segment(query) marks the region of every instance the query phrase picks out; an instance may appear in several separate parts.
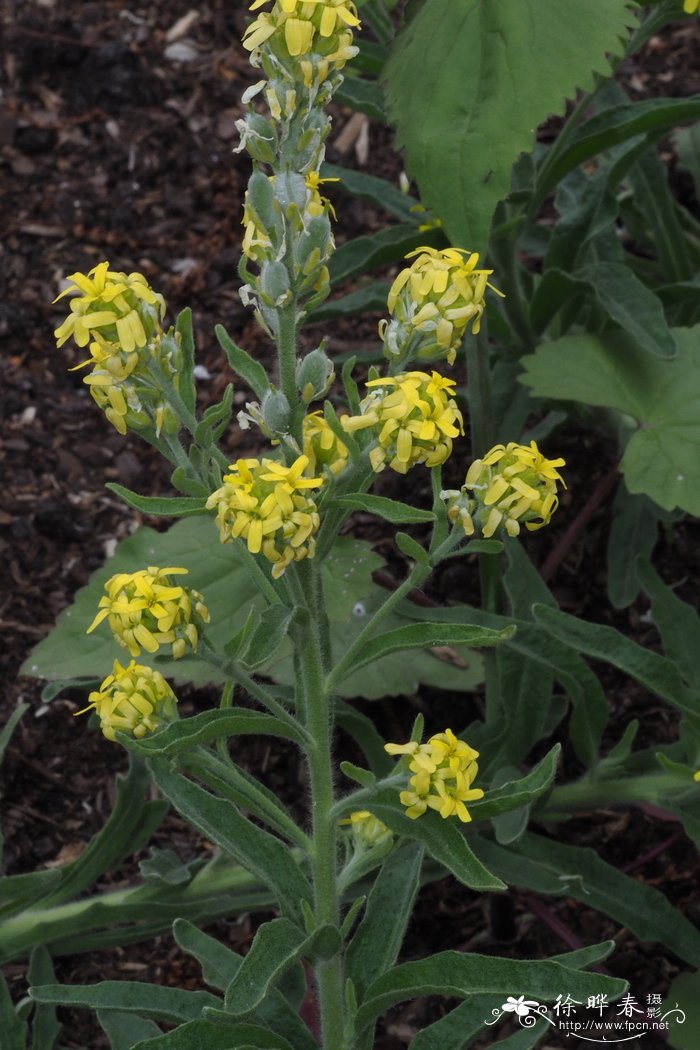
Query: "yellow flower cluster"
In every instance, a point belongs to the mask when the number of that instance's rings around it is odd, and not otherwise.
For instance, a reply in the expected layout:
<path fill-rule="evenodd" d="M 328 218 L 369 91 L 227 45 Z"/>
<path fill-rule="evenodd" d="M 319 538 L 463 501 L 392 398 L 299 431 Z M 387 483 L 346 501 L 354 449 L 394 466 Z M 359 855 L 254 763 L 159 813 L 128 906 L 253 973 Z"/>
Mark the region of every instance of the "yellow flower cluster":
<path fill-rule="evenodd" d="M 326 468 L 334 475 L 340 474 L 347 464 L 349 457 L 348 449 L 332 430 L 321 411 L 306 414 L 303 421 L 303 450 L 309 461 L 309 471 L 314 474 L 321 469 Z"/>
<path fill-rule="evenodd" d="M 406 815 L 412 819 L 418 818 L 430 808 L 438 811 L 443 819 L 455 815 L 464 823 L 469 822 L 471 817 L 465 804 L 483 797 L 483 790 L 470 787 L 478 774 L 478 752 L 461 740 L 448 728 L 445 732 L 434 735 L 424 745 L 413 741 L 403 745 L 387 743 L 384 748 L 390 755 L 409 755 L 408 769 L 413 774 L 409 780 L 409 790 L 400 792 L 400 801 L 406 808 Z"/>
<path fill-rule="evenodd" d="M 447 501 L 449 518 L 453 521 L 461 523 L 467 535 L 474 535 L 476 522 L 485 538 L 491 537 L 502 524 L 510 537 L 518 536 L 522 522 L 530 532 L 547 525 L 558 505 L 557 482 L 566 487 L 563 479 L 556 468 L 566 465 L 564 459 L 547 460 L 540 452 L 533 440 L 528 446 L 511 442 L 507 446 L 496 445 L 482 458 L 472 462 L 461 490 L 447 490 L 441 494 Z"/>
<path fill-rule="evenodd" d="M 91 368 L 84 380 L 93 398 L 119 433 L 125 435 L 129 427 L 154 427 L 158 436 L 162 429 L 171 434 L 179 429 L 179 421 L 163 397 L 150 372 L 151 366 L 155 366 L 178 388 L 181 359 L 180 337 L 172 332 L 165 334 L 159 325 L 165 310 L 164 298 L 150 287 L 142 274 L 110 271 L 108 262 L 102 262 L 87 274 L 75 273 L 68 279 L 74 283 L 57 297 L 78 293 L 70 302 L 70 314 L 54 332 L 59 348 L 72 336 L 79 347 L 88 346 L 90 356 L 71 370 Z"/>
<path fill-rule="evenodd" d="M 500 294 L 487 280 L 493 271 L 477 268 L 480 255 L 455 248 L 440 250 L 429 247 L 421 247 L 407 255 L 406 259 L 414 258 L 413 263 L 398 274 L 390 289 L 387 303 L 393 318 L 380 322 L 380 332 L 389 358 L 429 360 L 445 357 L 451 365 L 467 328 L 471 322 L 473 332 L 478 333 L 484 308 L 484 295 L 488 287 Z"/>
<path fill-rule="evenodd" d="M 685 13 L 690 14 L 700 11 L 700 0 L 684 0 L 683 9 Z"/>
<path fill-rule="evenodd" d="M 310 459 L 302 454 L 290 467 L 269 459 L 240 459 L 230 467 L 231 473 L 224 476 L 223 485 L 211 494 L 206 504 L 208 509 L 217 509 L 216 519 L 222 544 L 239 537 L 245 540 L 249 551 L 254 554 L 261 553 L 273 564 L 272 574 L 275 579 L 281 576 L 292 561 L 313 557 L 315 546 L 314 534 L 318 529 L 320 521 L 315 502 L 306 494 L 306 490 L 323 486 L 323 478 L 304 476 Z"/>
<path fill-rule="evenodd" d="M 375 472 L 381 471 L 387 465 L 402 475 L 415 465 L 421 463 L 429 467 L 437 466 L 448 458 L 452 450 L 453 439 L 464 433 L 462 416 L 453 397 L 456 383 L 434 371 L 430 374 L 415 371 L 369 381 L 366 386 L 372 391 L 360 404 L 361 415 L 343 417 L 340 424 L 347 433 L 371 428 L 376 435 L 377 444 L 370 451 L 370 462 Z"/>
<path fill-rule="evenodd" d="M 82 714 L 93 709 L 100 719 L 101 729 L 107 739 L 114 741 L 118 730 L 138 738 L 155 731 L 160 725 L 175 720 L 177 699 L 170 686 L 159 672 L 142 665 L 137 665 L 133 659 L 125 668 L 118 661 L 114 662 L 112 674 L 104 679 L 99 689 L 90 693 L 88 707 L 75 714 Z"/>
<path fill-rule="evenodd" d="M 133 657 L 138 657 L 143 649 L 150 653 L 156 652 L 161 645 L 171 644 L 174 659 L 181 658 L 185 654 L 188 642 L 194 652 L 197 648 L 200 635 L 195 621 L 209 622 L 209 613 L 199 592 L 173 584 L 170 577 L 187 574 L 188 570 L 176 567 L 160 568 L 151 566 L 133 573 L 118 573 L 105 583 L 106 594 L 99 600 L 99 611 L 86 633 L 90 633 L 106 618 L 115 638 Z"/>
<path fill-rule="evenodd" d="M 350 0 L 275 0 L 271 11 L 262 13 L 247 27 L 243 39 L 243 46 L 252 53 L 253 60 L 257 61 L 257 54 L 264 45 L 283 63 L 290 58 L 298 63 L 306 87 L 324 82 L 330 70 L 341 69 L 357 50 L 352 44 L 353 38 L 352 30 L 359 28 L 360 22 L 355 4 Z M 271 0 L 255 0 L 249 7 L 253 12 L 268 4 Z"/>
<path fill-rule="evenodd" d="M 70 314 L 54 332 L 59 348 L 72 336 L 79 347 L 86 347 L 97 331 L 107 343 L 118 343 L 126 354 L 146 345 L 165 309 L 163 297 L 152 290 L 141 273 L 126 274 L 109 270 L 109 262 L 100 263 L 86 274 L 77 272 L 67 277 L 73 284 L 60 293 L 54 303 L 68 295 L 74 295 L 70 302 Z"/>
<path fill-rule="evenodd" d="M 351 812 L 348 818 L 341 819 L 340 824 L 348 826 L 357 846 L 364 847 L 370 847 L 386 841 L 392 837 L 390 829 L 380 820 L 370 812 L 365 810 Z"/>

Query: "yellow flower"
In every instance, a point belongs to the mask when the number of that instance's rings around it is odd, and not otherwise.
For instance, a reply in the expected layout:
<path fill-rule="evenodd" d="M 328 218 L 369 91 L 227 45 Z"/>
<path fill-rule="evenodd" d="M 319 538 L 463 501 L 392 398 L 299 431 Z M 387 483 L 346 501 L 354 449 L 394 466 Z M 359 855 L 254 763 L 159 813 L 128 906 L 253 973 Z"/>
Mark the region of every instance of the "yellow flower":
<path fill-rule="evenodd" d="M 259 65 L 259 52 L 263 48 L 283 64 L 292 75 L 298 68 L 306 87 L 321 83 L 327 79 L 330 70 L 341 68 L 358 50 L 352 46 L 352 31 L 361 25 L 353 0 L 276 0 L 270 12 L 262 12 L 245 30 L 242 46 L 252 53 L 251 61 Z M 250 7 L 250 11 L 257 11 L 271 0 L 254 0 Z"/>
<path fill-rule="evenodd" d="M 548 460 L 540 452 L 533 440 L 528 446 L 511 442 L 507 446 L 496 445 L 481 459 L 474 460 L 467 473 L 464 485 L 460 491 L 450 490 L 441 493 L 448 503 L 448 515 L 452 521 L 461 523 L 467 536 L 473 534 L 477 522 L 484 537 L 491 537 L 501 525 L 510 537 L 519 535 L 521 523 L 530 531 L 538 530 L 549 522 L 558 505 L 557 483 L 565 484 L 557 468 L 566 464 L 563 459 Z"/>
<path fill-rule="evenodd" d="M 90 633 L 106 618 L 115 638 L 134 657 L 140 655 L 142 649 L 154 654 L 162 644 L 171 644 L 173 657 L 177 659 L 184 656 L 188 642 L 194 652 L 198 648 L 199 634 L 195 621 L 209 622 L 209 613 L 199 592 L 174 585 L 169 577 L 187 574 L 188 570 L 176 567 L 160 568 L 152 566 L 134 573 L 118 573 L 105 583 L 106 595 L 99 600 L 99 611 L 86 633 Z"/>
<path fill-rule="evenodd" d="M 371 428 L 375 434 L 377 443 L 370 451 L 370 463 L 377 473 L 387 466 L 404 475 L 412 466 L 421 463 L 431 467 L 443 463 L 451 453 L 453 439 L 464 433 L 462 416 L 453 397 L 455 382 L 433 371 L 431 375 L 416 371 L 371 381 L 366 385 L 372 391 L 360 404 L 361 415 L 342 417 L 341 424 L 348 433 Z"/>
<path fill-rule="evenodd" d="M 68 295 L 74 295 L 70 302 L 70 314 L 54 332 L 59 348 L 72 336 L 79 347 L 87 346 L 97 331 L 108 342 L 119 344 L 127 354 L 135 349 L 145 346 L 165 312 L 164 298 L 152 290 L 141 273 L 126 274 L 109 270 L 109 262 L 102 262 L 85 274 L 77 272 L 68 277 L 74 283 L 59 294 L 54 303 Z"/>
<path fill-rule="evenodd" d="M 453 248 L 439 250 L 429 247 L 421 247 L 407 255 L 406 259 L 415 258 L 413 263 L 398 274 L 390 289 L 387 302 L 392 318 L 380 322 L 380 331 L 388 356 L 406 360 L 416 358 L 423 360 L 446 358 L 451 365 L 469 323 L 477 334 L 484 309 L 484 295 L 488 287 L 500 294 L 487 280 L 493 270 L 478 269 L 479 254 Z"/>
<path fill-rule="evenodd" d="M 690 14 L 700 11 L 700 0 L 684 0 L 683 9 L 685 13 Z"/>
<path fill-rule="evenodd" d="M 700 782 L 700 769 L 693 774 L 693 778 L 696 782 Z M 700 0 L 698 0 L 698 3 L 700 3 Z"/>
<path fill-rule="evenodd" d="M 305 415 L 303 422 L 303 450 L 309 461 L 308 470 L 312 474 L 323 468 L 327 468 L 332 474 L 337 475 L 346 467 L 349 457 L 349 451 L 343 442 L 339 440 L 327 422 L 322 412 L 318 411 Z"/>
<path fill-rule="evenodd" d="M 408 769 L 413 775 L 409 778 L 408 789 L 400 792 L 400 801 L 406 808 L 406 816 L 416 820 L 430 808 L 437 810 L 443 818 L 455 815 L 464 823 L 471 821 L 471 817 L 465 804 L 483 797 L 484 791 L 471 786 L 478 773 L 476 759 L 479 753 L 457 737 L 449 728 L 443 733 L 435 734 L 424 744 L 413 741 L 403 745 L 387 743 L 384 750 L 393 755 L 404 755 L 408 757 Z"/>
<path fill-rule="evenodd" d="M 238 537 L 244 539 L 251 554 L 262 553 L 273 565 L 272 574 L 274 578 L 280 577 L 291 562 L 314 556 L 315 538 L 320 522 L 315 502 L 304 491 L 322 486 L 323 479 L 303 475 L 310 459 L 303 454 L 289 467 L 269 459 L 240 459 L 230 467 L 231 473 L 224 476 L 224 484 L 209 497 L 206 507 L 217 510 L 216 518 L 222 544 Z"/>
<path fill-rule="evenodd" d="M 93 709 L 100 719 L 101 729 L 107 739 L 114 741 L 117 731 L 125 732 L 137 739 L 155 731 L 160 726 L 175 719 L 177 698 L 161 673 L 146 666 L 137 665 L 133 659 L 125 668 L 118 661 L 114 662 L 112 674 L 104 679 L 99 689 L 90 693 L 88 706 L 75 714 L 81 714 Z"/>
<path fill-rule="evenodd" d="M 389 828 L 369 811 L 362 810 L 352 812 L 349 817 L 341 820 L 340 824 L 350 827 L 356 844 L 364 847 L 376 845 L 391 838 L 392 834 Z"/>

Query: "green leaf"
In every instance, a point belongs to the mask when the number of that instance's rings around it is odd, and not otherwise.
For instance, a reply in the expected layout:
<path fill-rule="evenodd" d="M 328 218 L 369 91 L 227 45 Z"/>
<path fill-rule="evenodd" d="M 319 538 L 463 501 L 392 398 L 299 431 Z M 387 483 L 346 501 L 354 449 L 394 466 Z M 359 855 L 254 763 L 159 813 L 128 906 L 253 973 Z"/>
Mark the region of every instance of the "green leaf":
<path fill-rule="evenodd" d="M 281 1035 L 253 1023 L 236 1023 L 221 1011 L 216 1011 L 217 1018 L 221 1021 L 230 1020 L 228 1025 L 214 1022 L 204 1019 L 191 1021 L 164 1035 L 157 1038 L 138 1043 L 132 1050 L 257 1050 L 296 1050 L 289 1041 Z"/>
<path fill-rule="evenodd" d="M 691 714 L 697 712 L 697 703 L 682 681 L 676 664 L 653 651 L 643 648 L 613 628 L 606 625 L 593 624 L 557 610 L 541 606 L 535 606 L 533 611 L 538 622 L 552 634 L 577 651 L 607 662 L 634 678 L 651 691 L 682 711 Z"/>
<path fill-rule="evenodd" d="M 382 91 L 377 82 L 346 74 L 341 84 L 335 91 L 335 99 L 342 104 L 351 107 L 354 111 L 362 112 L 381 123 L 385 123 L 384 102 Z"/>
<path fill-rule="evenodd" d="M 496 631 L 471 625 L 466 625 L 435 623 L 422 623 L 403 626 L 387 632 L 369 640 L 358 655 L 351 668 L 341 676 L 340 681 L 344 680 L 348 675 L 388 654 L 408 649 L 456 645 L 482 647 L 497 645 L 512 637 L 516 630 L 510 626 Z"/>
<path fill-rule="evenodd" d="M 196 399 L 196 391 L 193 376 L 193 371 L 195 363 L 195 347 L 192 320 L 192 310 L 187 306 L 178 315 L 175 326 L 176 331 L 180 337 L 180 342 L 183 358 L 182 367 L 180 373 L 178 391 L 187 408 L 193 413 L 195 409 Z"/>
<path fill-rule="evenodd" d="M 634 205 L 641 213 L 649 232 L 649 241 L 658 257 L 660 266 L 667 280 L 682 281 L 693 277 L 693 270 L 688 255 L 686 243 L 676 210 L 676 206 L 668 185 L 667 170 L 660 158 L 656 148 L 652 148 L 640 158 L 630 171 L 628 176 L 632 190 Z M 699 97 L 698 115 L 700 116 L 700 101 Z"/>
<path fill-rule="evenodd" d="M 108 1009 L 97 1010 L 97 1019 L 109 1040 L 111 1050 L 132 1050 L 137 1044 L 141 1045 L 142 1041 L 162 1034 L 157 1025 L 152 1021 L 134 1014 Z"/>
<path fill-rule="evenodd" d="M 459 821 L 441 818 L 436 812 L 430 810 L 415 820 L 406 817 L 404 809 L 399 800 L 399 788 L 378 785 L 362 805 L 387 825 L 395 834 L 423 844 L 431 857 L 441 863 L 464 885 L 476 890 L 489 891 L 505 889 L 505 885 L 488 871 L 476 858 L 466 838 L 456 825 Z"/>
<path fill-rule="evenodd" d="M 0 880 L 0 918 L 4 919 L 41 899 L 48 892 L 60 884 L 62 876 L 60 870 L 52 869 L 11 876 L 3 876 Z"/>
<path fill-rule="evenodd" d="M 6 749 L 16 728 L 24 714 L 29 708 L 29 704 L 20 704 L 12 712 L 0 733 L 0 764 L 2 763 Z"/>
<path fill-rule="evenodd" d="M 266 371 L 261 364 L 250 356 L 246 351 L 235 344 L 222 325 L 216 325 L 215 330 L 216 336 L 227 357 L 230 366 L 235 373 L 242 378 L 260 400 L 269 389 L 270 385 Z"/>
<path fill-rule="evenodd" d="M 190 882 L 193 874 L 190 865 L 183 863 L 174 851 L 168 849 L 152 848 L 148 857 L 139 862 L 139 870 L 146 884 L 157 884 L 161 887 L 181 886 Z"/>
<path fill-rule="evenodd" d="M 183 517 L 207 513 L 205 506 L 206 500 L 202 498 L 192 497 L 154 497 L 137 494 L 117 483 L 107 483 L 105 487 L 117 495 L 129 506 L 145 514 L 157 516 Z"/>
<path fill-rule="evenodd" d="M 51 1006 L 36 1004 L 32 1020 L 32 1033 L 31 1050 L 53 1050 L 63 1026 L 58 1022 L 55 1009 Z M 27 975 L 27 984 L 34 985 L 55 982 L 55 976 L 51 956 L 48 950 L 43 944 L 32 950 Z"/>
<path fill-rule="evenodd" d="M 241 965 L 226 989 L 225 1002 L 226 1011 L 235 1017 L 248 1015 L 262 1004 L 274 986 L 295 963 L 303 958 L 313 958 L 317 948 L 322 946 L 324 958 L 336 954 L 340 946 L 339 932 L 328 924 L 318 927 L 309 936 L 288 920 L 282 918 L 269 921 L 259 927 L 252 944 Z"/>
<path fill-rule="evenodd" d="M 597 909 L 627 928 L 641 940 L 661 942 L 686 962 L 696 966 L 700 963 L 700 932 L 657 890 L 624 874 L 601 859 L 593 849 L 567 845 L 547 837 L 528 832 L 515 847 L 503 848 L 480 838 L 474 842 L 475 850 L 481 858 L 511 884 L 547 894 L 566 894 L 588 907 Z"/>
<path fill-rule="evenodd" d="M 273 890 L 284 913 L 293 917 L 301 917 L 301 901 L 312 899 L 311 887 L 295 862 L 291 861 L 289 850 L 281 841 L 241 816 L 236 807 L 227 800 L 215 797 L 182 776 L 169 770 L 163 759 L 153 759 L 150 763 L 157 786 L 182 815 L 196 826 L 205 836 L 225 850 L 247 869 Z"/>
<path fill-rule="evenodd" d="M 369 894 L 362 920 L 347 948 L 346 959 L 347 974 L 353 981 L 357 995 L 361 999 L 370 983 L 393 966 L 399 954 L 419 887 L 424 848 L 420 843 L 410 842 L 399 845 L 385 860 Z M 391 922 L 387 923 L 387 916 L 391 916 Z"/>
<path fill-rule="evenodd" d="M 347 761 L 341 761 L 340 766 L 341 772 L 350 779 L 363 786 L 369 788 L 374 787 L 377 778 L 374 773 Z"/>
<path fill-rule="evenodd" d="M 700 121 L 698 121 L 687 128 L 679 128 L 673 132 L 672 139 L 679 163 L 692 177 L 695 184 L 696 196 L 700 197 Z"/>
<path fill-rule="evenodd" d="M 0 1024 L 3 1035 L 3 1050 L 7 1047 L 7 1050 L 26 1050 L 28 1038 L 28 1029 L 26 1021 L 19 1017 L 15 1009 L 4 977 L 0 972 Z"/>
<path fill-rule="evenodd" d="M 338 188 L 377 206 L 406 223 L 418 225 L 420 213 L 415 210 L 420 207 L 420 202 L 413 197 L 403 192 L 396 186 L 387 180 L 356 170 L 324 162 L 321 169 L 321 177 L 326 178 L 336 178 L 340 180 Z"/>
<path fill-rule="evenodd" d="M 151 782 L 141 758 L 130 759 L 128 775 L 116 777 L 116 801 L 109 818 L 84 851 L 77 859 L 60 869 L 61 879 L 56 888 L 40 900 L 43 908 L 68 902 L 94 884 L 105 871 L 116 866 L 126 857 L 131 855 L 147 843 L 167 812 L 167 805 L 161 801 L 146 801 Z"/>
<path fill-rule="evenodd" d="M 608 316 L 634 339 L 636 346 L 645 351 L 666 358 L 675 358 L 677 348 L 673 335 L 667 324 L 660 299 L 640 281 L 629 267 L 621 263 L 600 261 L 588 265 L 575 273 L 576 279 L 591 287 L 599 304 Z"/>
<path fill-rule="evenodd" d="M 643 495 L 630 495 L 623 483 L 618 486 L 613 506 L 613 517 L 607 543 L 607 580 L 608 594 L 612 605 L 618 609 L 626 608 L 635 601 L 640 589 L 637 559 L 650 557 L 658 537 L 658 517 L 654 503 Z"/>
<path fill-rule="evenodd" d="M 372 720 L 343 701 L 336 701 L 336 720 L 339 726 L 350 735 L 362 751 L 372 772 L 378 777 L 386 776 L 393 767 L 393 762 L 384 749 L 384 739 L 380 734 Z"/>
<path fill-rule="evenodd" d="M 30 995 L 34 1002 L 67 1006 L 78 1006 L 101 1010 L 105 1009 L 137 1014 L 144 1017 L 163 1020 L 175 1024 L 200 1017 L 204 1006 L 216 1006 L 222 1001 L 205 991 L 193 992 L 139 982 L 121 981 L 105 981 L 90 985 L 80 986 L 53 984 L 40 986 L 30 989 Z"/>
<path fill-rule="evenodd" d="M 513 960 L 446 950 L 424 960 L 402 964 L 373 982 L 368 989 L 357 1015 L 357 1025 L 360 1030 L 380 1014 L 401 1001 L 427 995 L 466 997 L 483 994 L 499 994 L 512 995 L 514 990 L 540 1001 L 555 1000 L 565 988 L 571 996 L 580 999 L 600 993 L 606 994 L 612 999 L 622 994 L 628 986 L 626 982 L 618 979 L 571 970 L 558 963 L 549 961 Z"/>
<path fill-rule="evenodd" d="M 355 493 L 336 497 L 332 500 L 331 504 L 349 508 L 362 510 L 376 515 L 393 524 L 402 524 L 430 522 L 435 520 L 435 514 L 431 511 L 423 510 L 388 498 L 367 493 Z"/>
<path fill-rule="evenodd" d="M 264 610 L 260 616 L 259 621 L 247 638 L 244 646 L 236 655 L 236 659 L 244 669 L 250 670 L 258 668 L 269 663 L 276 653 L 289 633 L 289 628 L 296 611 L 280 604 L 271 606 Z"/>
<path fill-rule="evenodd" d="M 700 116 L 700 97 L 683 99 L 653 99 L 611 107 L 587 121 L 569 138 L 566 148 L 555 153 L 543 163 L 538 174 L 533 206 L 537 207 L 563 178 L 570 171 L 594 156 L 639 135 L 660 134 Z"/>
<path fill-rule="evenodd" d="M 464 1050 L 483 1029 L 485 1020 L 492 1016 L 492 1010 L 500 1005 L 500 1000 L 488 995 L 476 995 L 470 997 L 443 1017 L 429 1025 L 415 1036 L 409 1045 L 409 1050 Z"/>
<path fill-rule="evenodd" d="M 407 253 L 424 244 L 431 244 L 444 238 L 440 231 L 427 231 L 419 232 L 415 224 L 402 223 L 383 229 L 375 233 L 354 238 L 340 246 L 331 257 L 329 267 L 332 285 L 336 286 L 360 274 L 368 273 L 380 266 L 402 260 Z"/>
<path fill-rule="evenodd" d="M 191 923 L 184 919 L 177 919 L 173 925 L 173 936 L 179 947 L 197 959 L 202 969 L 202 977 L 209 986 L 224 992 L 242 964 L 241 957 L 214 938 L 206 934 Z"/>
<path fill-rule="evenodd" d="M 640 583 L 651 600 L 651 608 L 652 620 L 662 639 L 666 656 L 676 664 L 685 681 L 696 689 L 700 689 L 700 667 L 697 656 L 700 651 L 700 618 L 695 608 L 679 598 L 670 587 L 666 586 L 648 562 L 640 561 L 637 566 Z"/>
<path fill-rule="evenodd" d="M 700 395 L 700 326 L 692 329 L 673 329 L 679 353 L 673 360 L 663 360 L 645 353 L 619 334 L 609 344 L 589 335 L 568 336 L 539 347 L 535 354 L 522 358 L 526 373 L 520 380 L 538 396 L 569 400 L 615 409 L 634 418 L 639 426 L 628 443 L 620 466 L 631 494 L 645 493 L 668 511 L 677 506 L 695 515 L 700 515 L 700 420 L 696 411 Z"/>
<path fill-rule="evenodd" d="M 535 127 L 553 113 L 563 113 L 565 99 L 573 97 L 577 89 L 592 90 L 596 73 L 610 74 L 608 56 L 620 53 L 631 19 L 624 0 L 509 0 L 486 4 L 476 0 L 426 0 L 399 38 L 386 68 L 387 106 L 390 118 L 398 125 L 397 145 L 406 149 L 407 169 L 419 184 L 422 199 L 443 221 L 452 243 L 482 252 L 485 247 L 495 205 L 509 193 L 512 166 L 520 154 L 533 150 Z M 532 75 L 533 54 L 536 58 L 537 76 Z"/>
<path fill-rule="evenodd" d="M 554 781 L 561 749 L 561 744 L 555 744 L 547 754 L 526 776 L 513 780 L 487 791 L 483 799 L 470 803 L 469 810 L 474 820 L 487 819 L 516 809 L 521 806 L 530 805 L 548 791 Z"/>
<path fill-rule="evenodd" d="M 669 1029 L 668 1034 L 668 1044 L 675 1050 L 695 1050 L 700 1044 L 700 972 L 680 974 L 672 981 L 667 994 L 663 1001 L 661 1009 L 662 1016 L 669 1011 L 673 1011 L 668 1018 Z M 678 1014 L 679 1008 L 685 1016 Z"/>
<path fill-rule="evenodd" d="M 490 614 L 466 605 L 459 605 L 448 608 L 423 610 L 414 605 L 401 607 L 415 619 L 427 616 L 440 621 L 475 624 L 496 628 L 515 624 L 516 631 L 504 644 L 548 671 L 559 681 L 571 699 L 574 706 L 570 727 L 572 742 L 577 754 L 587 767 L 596 764 L 601 737 L 608 717 L 606 696 L 596 676 L 579 656 L 568 646 L 541 631 L 537 625 L 522 620 Z"/>
<path fill-rule="evenodd" d="M 269 714 L 246 708 L 230 708 L 220 710 L 206 711 L 182 720 L 172 723 L 149 737 L 139 740 L 127 740 L 130 749 L 144 756 L 172 755 L 187 751 L 196 745 L 231 736 L 256 735 L 268 735 L 290 739 L 300 745 L 304 744 L 301 733 L 296 734 L 293 727 Z"/>

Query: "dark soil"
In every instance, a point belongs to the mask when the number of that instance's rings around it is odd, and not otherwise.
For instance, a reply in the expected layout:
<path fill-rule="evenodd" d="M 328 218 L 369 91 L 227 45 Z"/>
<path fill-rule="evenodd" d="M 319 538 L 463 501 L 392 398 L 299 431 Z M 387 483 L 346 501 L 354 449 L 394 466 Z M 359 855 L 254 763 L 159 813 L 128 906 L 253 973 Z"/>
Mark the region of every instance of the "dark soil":
<path fill-rule="evenodd" d="M 8 875 L 62 863 L 79 854 L 110 811 L 114 774 L 126 768 L 126 755 L 72 716 L 82 703 L 79 691 L 42 705 L 40 682 L 16 676 L 20 663 L 115 545 L 143 520 L 103 488 L 111 480 L 144 492 L 169 492 L 168 470 L 151 450 L 131 437 L 123 439 L 104 421 L 76 372 L 77 351 L 55 349 L 51 333 L 63 311 L 50 305 L 66 272 L 85 270 L 108 257 L 118 269 L 142 271 L 165 296 L 171 318 L 185 305 L 193 305 L 199 360 L 209 373 L 200 383 L 201 406 L 218 399 L 231 377 L 213 340 L 214 323 L 223 322 L 238 341 L 261 358 L 269 352 L 264 338 L 241 306 L 236 292 L 242 194 L 249 172 L 247 156 L 233 153 L 241 92 L 255 78 L 239 45 L 246 7 L 217 0 L 151 0 L 150 4 L 72 0 L 0 0 L 5 36 L 0 142 L 4 210 L 0 263 L 1 406 L 4 423 L 0 452 L 5 494 L 0 510 L 0 544 L 5 572 L 0 608 L 3 723 L 19 702 L 32 705 L 8 748 L 4 768 L 4 869 Z M 680 962 L 659 945 L 643 944 L 607 918 L 566 898 L 554 901 L 515 892 L 512 905 L 478 896 L 448 879 L 423 889 L 404 952 L 407 959 L 450 948 L 536 959 L 608 937 L 618 942 L 608 970 L 629 980 L 636 998 L 666 990 Z M 595 846 L 604 858 L 665 893 L 682 910 L 697 918 L 695 850 L 676 825 L 655 812 L 605 810 L 563 825 L 559 833 L 566 842 Z M 642 602 L 615 614 L 605 597 L 605 548 L 610 521 L 610 496 L 564 550 L 551 582 L 564 609 L 589 619 L 613 623 L 644 644 L 657 645 Z M 165 934 L 148 943 L 56 959 L 57 980 L 70 984 L 126 977 L 188 988 L 201 987 L 198 967 Z M 686 24 L 653 40 L 623 73 L 634 98 L 700 91 L 696 27 Z M 556 523 L 531 546 L 532 556 L 543 563 L 614 463 L 612 446 L 570 431 L 563 443 L 571 482 Z M 418 710 L 457 729 L 473 718 L 474 699 L 427 693 L 371 707 L 388 739 L 401 739 Z M 614 715 L 611 743 L 634 716 L 641 720 L 640 744 L 673 739 L 675 728 L 670 711 L 630 682 L 607 673 Z M 699 525 L 686 521 L 665 534 L 656 552 L 666 580 L 691 602 L 700 587 Z M 245 752 L 250 769 L 265 768 L 266 782 L 293 804 L 303 795 L 297 757 L 263 742 Z M 444 1001 L 407 1003 L 391 1013 L 376 1047 L 400 1050 L 416 1032 L 447 1009 Z M 90 1012 L 62 1010 L 64 1047 L 99 1050 L 108 1044 Z M 452 564 L 433 582 L 435 600 L 461 599 L 475 590 L 473 566 Z M 370 125 L 369 171 L 396 180 L 400 168 L 386 129 Z M 358 202 L 343 201 L 338 239 L 382 225 L 384 218 Z M 205 845 L 172 814 L 157 839 L 187 859 Z M 352 321 L 332 327 L 331 352 L 372 345 L 374 325 Z M 337 110 L 328 159 L 355 165 L 349 111 Z M 248 916 L 207 927 L 226 943 L 245 952 L 259 918 Z M 364 529 L 399 574 L 402 568 L 390 534 Z M 254 451 L 254 435 L 232 428 L 225 445 L 232 456 Z M 4 968 L 15 999 L 25 994 L 25 961 Z M 665 153 L 679 195 L 687 201 L 693 189 L 668 149 Z M 184 713 L 210 706 L 214 698 L 205 691 L 185 696 Z M 114 873 L 99 888 L 120 884 L 134 869 Z M 178 36 L 172 29 L 192 11 L 189 27 Z M 235 401 L 243 405 L 249 393 L 237 383 Z M 567 759 L 564 777 L 576 776 L 575 760 Z"/>

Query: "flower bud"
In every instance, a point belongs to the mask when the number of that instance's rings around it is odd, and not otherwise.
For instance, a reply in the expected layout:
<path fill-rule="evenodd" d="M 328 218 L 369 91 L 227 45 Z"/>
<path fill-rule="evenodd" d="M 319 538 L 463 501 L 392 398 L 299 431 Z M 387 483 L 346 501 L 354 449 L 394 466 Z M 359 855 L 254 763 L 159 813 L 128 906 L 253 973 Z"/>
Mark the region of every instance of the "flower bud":
<path fill-rule="evenodd" d="M 298 362 L 296 370 L 296 385 L 305 404 L 324 397 L 328 392 L 335 378 L 335 372 L 333 364 L 322 348 L 318 347 L 305 356 Z"/>
<path fill-rule="evenodd" d="M 261 413 L 265 426 L 274 434 L 288 433 L 291 419 L 291 410 L 288 400 L 282 391 L 273 388 L 265 393 L 261 405 Z"/>

